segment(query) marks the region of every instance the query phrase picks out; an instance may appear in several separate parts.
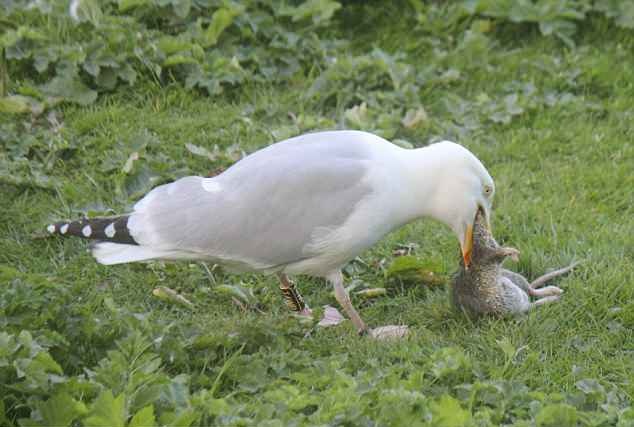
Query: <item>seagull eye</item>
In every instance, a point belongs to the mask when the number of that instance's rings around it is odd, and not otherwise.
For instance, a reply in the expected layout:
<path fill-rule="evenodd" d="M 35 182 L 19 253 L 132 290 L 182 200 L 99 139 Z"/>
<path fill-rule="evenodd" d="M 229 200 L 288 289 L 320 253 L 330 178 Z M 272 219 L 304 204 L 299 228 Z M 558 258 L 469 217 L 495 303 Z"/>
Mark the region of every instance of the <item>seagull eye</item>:
<path fill-rule="evenodd" d="M 487 185 L 484 188 L 484 193 L 487 195 L 491 195 L 492 193 L 492 187 Z"/>

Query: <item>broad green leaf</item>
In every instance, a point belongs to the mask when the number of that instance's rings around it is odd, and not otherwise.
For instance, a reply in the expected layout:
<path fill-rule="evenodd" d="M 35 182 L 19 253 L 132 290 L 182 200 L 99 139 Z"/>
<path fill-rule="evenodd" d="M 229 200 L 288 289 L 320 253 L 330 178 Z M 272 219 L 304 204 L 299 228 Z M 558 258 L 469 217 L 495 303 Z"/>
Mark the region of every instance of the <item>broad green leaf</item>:
<path fill-rule="evenodd" d="M 23 40 L 45 40 L 46 36 L 39 30 L 28 26 L 20 26 L 17 30 L 11 29 L 7 30 L 4 34 L 0 35 L 0 47 L 9 47 L 13 46 L 17 44 Z"/>
<path fill-rule="evenodd" d="M 144 407 L 156 401 L 161 395 L 168 385 L 160 383 L 149 386 L 145 386 L 135 392 L 134 398 L 132 404 L 129 406 L 132 408 Z M 158 361 L 160 362 L 160 358 Z"/>
<path fill-rule="evenodd" d="M 199 62 L 193 57 L 179 54 L 175 54 L 177 55 L 172 55 L 166 58 L 162 65 L 164 67 L 168 67 L 177 65 L 188 64 L 195 64 Z"/>
<path fill-rule="evenodd" d="M 310 19 L 317 24 L 329 21 L 337 10 L 341 9 L 341 5 L 339 2 L 330 0 L 306 0 L 298 6 L 287 6 L 282 8 L 278 13 L 282 16 L 287 16 L 291 17 L 293 21 L 298 21 L 306 19 Z"/>
<path fill-rule="evenodd" d="M 127 427 L 152 427 L 156 426 L 156 420 L 154 414 L 154 409 L 153 405 L 149 405 L 138 411 L 133 417 L 129 423 Z"/>
<path fill-rule="evenodd" d="M 437 401 L 435 401 L 430 404 L 430 408 L 432 413 L 432 421 L 431 425 L 435 427 L 458 427 L 465 426 L 471 419 L 471 414 L 466 410 L 462 408 L 458 400 L 448 395 L 444 395 Z"/>
<path fill-rule="evenodd" d="M 171 55 L 175 53 L 180 52 L 188 51 L 194 46 L 190 41 L 185 39 L 172 36 L 164 36 L 159 39 L 157 44 L 159 49 L 166 55 Z"/>
<path fill-rule="evenodd" d="M 412 282 L 418 284 L 426 284 L 432 286 L 438 286 L 446 283 L 446 279 L 443 275 L 439 273 L 440 267 L 429 261 L 424 261 L 410 255 L 404 255 L 396 258 L 387 270 L 385 275 L 389 278 L 397 278 L 406 282 Z"/>
<path fill-rule="evenodd" d="M 177 414 L 175 418 L 172 421 L 170 425 L 176 427 L 190 427 L 199 417 L 199 413 L 192 409 L 186 409 Z"/>
<path fill-rule="evenodd" d="M 83 423 L 85 427 L 124 427 L 126 419 L 125 408 L 125 398 L 124 394 L 121 394 L 115 398 L 110 390 L 104 390 L 99 396 L 93 404 L 90 413 L 91 415 L 84 420 Z"/>
<path fill-rule="evenodd" d="M 113 68 L 109 67 L 101 67 L 99 75 L 95 78 L 95 82 L 101 87 L 107 90 L 113 90 L 117 83 L 117 73 Z"/>
<path fill-rule="evenodd" d="M 118 77 L 129 84 L 132 85 L 135 83 L 137 75 L 136 71 L 134 70 L 130 64 L 125 64 L 124 66 L 118 69 Z"/>
<path fill-rule="evenodd" d="M 174 11 L 175 15 L 182 19 L 184 19 L 188 16 L 191 9 L 192 4 L 191 0 L 170 0 L 172 7 L 173 12 Z"/>
<path fill-rule="evenodd" d="M 235 10 L 224 8 L 216 10 L 212 16 L 212 20 L 204 34 L 204 38 L 201 43 L 203 47 L 208 47 L 213 46 L 217 43 L 218 39 L 224 30 L 231 25 L 235 17 L 239 12 Z"/>
<path fill-rule="evenodd" d="M 33 358 L 18 358 L 13 363 L 18 378 L 23 378 L 28 388 L 33 389 L 39 388 L 46 389 L 50 387 L 50 374 L 63 375 L 62 367 L 54 360 L 48 352 L 44 351 L 39 351 Z"/>
<path fill-rule="evenodd" d="M 97 98 L 97 92 L 87 87 L 80 79 L 77 75 L 66 75 L 64 76 L 55 76 L 52 80 L 41 87 L 42 92 L 53 97 L 60 97 L 67 101 L 77 103 L 81 105 L 87 105 L 93 103 Z"/>
<path fill-rule="evenodd" d="M 151 0 L 119 0 L 118 5 L 119 11 L 124 12 L 128 11 L 128 10 L 136 7 L 143 6 L 147 5 L 151 3 Z"/>
<path fill-rule="evenodd" d="M 199 418 L 200 414 L 196 411 L 192 409 L 188 409 L 177 412 L 163 412 L 160 417 L 159 421 L 161 425 L 167 425 L 171 427 L 189 427 Z"/>
<path fill-rule="evenodd" d="M 182 408 L 189 406 L 189 378 L 185 373 L 174 377 L 170 383 L 164 388 L 162 397 L 168 401 L 174 406 Z"/>
<path fill-rule="evenodd" d="M 18 114 L 25 113 L 31 113 L 37 115 L 41 114 L 44 110 L 44 106 L 34 98 L 20 95 L 13 95 L 0 98 L 0 113 Z"/>
<path fill-rule="evenodd" d="M 67 394 L 63 393 L 54 396 L 45 402 L 41 403 L 39 406 L 40 413 L 42 417 L 42 426 L 56 426 L 63 427 L 70 426 L 73 420 L 75 420 L 85 415 L 88 411 L 85 405 L 81 402 L 77 401 Z"/>
<path fill-rule="evenodd" d="M 583 392 L 586 396 L 587 400 L 599 404 L 604 402 L 606 397 L 606 391 L 604 387 L 595 379 L 591 378 L 587 378 L 576 382 L 575 384 L 577 388 Z"/>
<path fill-rule="evenodd" d="M 618 427 L 634 427 L 634 407 L 630 407 L 622 411 L 622 412 L 619 416 L 619 420 L 617 426 Z"/>
<path fill-rule="evenodd" d="M 567 404 L 561 403 L 559 404 L 552 404 L 545 406 L 540 410 L 535 419 L 537 427 L 573 427 L 577 425 L 578 416 L 576 408 Z"/>
<path fill-rule="evenodd" d="M 76 22 L 90 22 L 93 26 L 98 27 L 103 19 L 103 13 L 98 1 L 94 0 L 75 0 L 70 3 L 69 14 Z"/>
<path fill-rule="evenodd" d="M 433 353 L 431 357 L 431 365 L 429 369 L 436 379 L 440 382 L 451 384 L 461 383 L 468 379 L 472 376 L 471 362 L 469 358 L 462 349 L 455 347 L 445 347 Z"/>

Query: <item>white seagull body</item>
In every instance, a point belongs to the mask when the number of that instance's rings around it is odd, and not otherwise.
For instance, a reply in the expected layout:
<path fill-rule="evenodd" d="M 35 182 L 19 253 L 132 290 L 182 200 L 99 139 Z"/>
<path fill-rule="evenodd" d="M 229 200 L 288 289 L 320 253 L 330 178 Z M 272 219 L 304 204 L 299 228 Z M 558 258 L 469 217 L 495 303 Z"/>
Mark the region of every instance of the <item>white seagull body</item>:
<path fill-rule="evenodd" d="M 122 243 L 116 239 L 121 227 L 113 222 L 98 236 L 86 235 L 86 224 L 81 228 L 83 237 L 101 239 L 93 247 L 93 255 L 101 264 L 114 264 L 154 259 L 176 260 L 191 259 L 209 260 L 235 270 L 273 272 L 280 274 L 306 274 L 325 278 L 333 282 L 338 298 L 357 326 L 361 327 L 343 301 L 341 267 L 393 230 L 419 217 L 433 217 L 449 225 L 458 236 L 466 256 L 470 247 L 469 232 L 479 206 L 488 216 L 494 183 L 478 159 L 465 148 L 452 142 L 442 142 L 418 149 L 403 149 L 373 134 L 357 131 L 331 131 L 303 135 L 274 144 L 245 157 L 221 174 L 211 178 L 191 176 L 155 188 L 139 201 L 127 218 L 127 239 Z M 52 226 L 57 233 L 64 225 L 60 223 Z"/>

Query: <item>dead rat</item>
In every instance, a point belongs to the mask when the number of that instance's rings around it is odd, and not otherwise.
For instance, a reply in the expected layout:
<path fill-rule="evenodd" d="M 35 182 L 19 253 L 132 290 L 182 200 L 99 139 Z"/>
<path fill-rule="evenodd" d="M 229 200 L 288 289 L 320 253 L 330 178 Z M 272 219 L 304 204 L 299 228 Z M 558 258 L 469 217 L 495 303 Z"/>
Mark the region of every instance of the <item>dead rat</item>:
<path fill-rule="evenodd" d="M 452 285 L 453 300 L 456 306 L 473 315 L 479 315 L 490 314 L 503 316 L 524 313 L 537 306 L 558 300 L 563 292 L 560 288 L 553 286 L 541 287 L 548 281 L 573 269 L 577 263 L 561 269 L 550 272 L 529 283 L 522 275 L 503 268 L 502 263 L 508 257 L 518 261 L 519 251 L 511 247 L 501 247 L 493 237 L 488 228 L 483 214 L 479 211 L 474 222 L 472 258 L 468 270 L 461 259 L 459 271 L 454 276 Z M 539 297 L 532 303 L 530 297 Z"/>

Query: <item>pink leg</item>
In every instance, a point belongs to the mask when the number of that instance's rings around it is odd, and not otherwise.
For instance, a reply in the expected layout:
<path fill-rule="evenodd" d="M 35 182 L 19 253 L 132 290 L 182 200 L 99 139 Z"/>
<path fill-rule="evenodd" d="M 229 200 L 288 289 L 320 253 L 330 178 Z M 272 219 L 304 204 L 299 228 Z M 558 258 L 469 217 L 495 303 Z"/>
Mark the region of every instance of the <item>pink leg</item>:
<path fill-rule="evenodd" d="M 359 334 L 363 334 L 367 332 L 367 327 L 351 303 L 348 293 L 343 286 L 343 275 L 339 271 L 329 276 L 328 279 L 333 285 L 335 296 L 338 302 L 350 319 L 355 327 L 356 327 Z"/>
<path fill-rule="evenodd" d="M 560 296 L 563 292 L 563 290 L 557 287 L 553 286 L 548 286 L 540 289 L 535 289 L 530 287 L 528 292 L 530 296 L 541 297 Z"/>
<path fill-rule="evenodd" d="M 549 303 L 555 302 L 559 300 L 561 298 L 558 296 L 548 296 L 535 301 L 530 304 L 531 309 L 532 308 Z"/>

